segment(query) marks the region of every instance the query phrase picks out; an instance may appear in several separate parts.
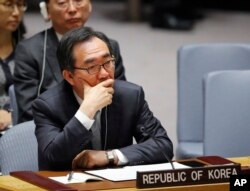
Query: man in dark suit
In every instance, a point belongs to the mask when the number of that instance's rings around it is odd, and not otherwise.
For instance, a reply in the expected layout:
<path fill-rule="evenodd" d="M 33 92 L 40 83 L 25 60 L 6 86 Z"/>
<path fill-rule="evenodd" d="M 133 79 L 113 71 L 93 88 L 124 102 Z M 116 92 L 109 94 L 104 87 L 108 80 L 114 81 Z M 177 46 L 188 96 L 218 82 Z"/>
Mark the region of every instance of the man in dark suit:
<path fill-rule="evenodd" d="M 65 34 L 59 44 L 57 54 L 63 75 L 64 81 L 53 88 L 45 92 L 34 101 L 33 106 L 34 119 L 36 126 L 35 132 L 38 142 L 39 164 L 40 170 L 66 170 L 78 168 L 90 168 L 101 167 L 111 165 L 131 165 L 164 162 L 170 160 L 173 156 L 173 148 L 172 143 L 159 120 L 155 118 L 148 105 L 145 99 L 142 87 L 125 81 L 118 80 L 114 80 L 115 58 L 109 40 L 103 33 L 94 31 L 91 28 L 83 27 L 71 31 Z M 138 144 L 133 144 L 133 137 L 134 137 Z"/>
<path fill-rule="evenodd" d="M 14 83 L 18 106 L 18 123 L 34 119 L 33 118 L 31 106 L 33 101 L 38 95 L 46 90 L 52 88 L 63 80 L 56 56 L 56 50 L 60 39 L 63 34 L 70 30 L 84 25 L 88 19 L 92 9 L 92 6 L 90 0 L 68 1 L 61 2 L 54 0 L 46 0 L 46 4 L 48 12 L 48 17 L 51 21 L 53 27 L 35 35 L 29 39 L 22 41 L 16 48 L 15 60 Z M 114 54 L 116 57 L 116 63 L 115 78 L 123 80 L 126 80 L 125 75 L 125 71 L 120 53 L 118 42 L 111 40 L 111 45 L 114 50 Z"/>

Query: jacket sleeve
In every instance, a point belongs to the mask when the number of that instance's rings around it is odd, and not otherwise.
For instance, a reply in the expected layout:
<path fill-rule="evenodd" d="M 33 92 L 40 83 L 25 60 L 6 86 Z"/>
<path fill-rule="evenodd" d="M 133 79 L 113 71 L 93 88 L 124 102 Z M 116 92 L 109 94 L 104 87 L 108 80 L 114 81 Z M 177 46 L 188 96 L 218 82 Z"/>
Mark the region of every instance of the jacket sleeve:
<path fill-rule="evenodd" d="M 42 155 L 43 160 L 53 169 L 61 169 L 70 168 L 73 158 L 84 149 L 89 149 L 90 145 L 90 141 L 92 137 L 92 135 L 74 116 L 68 120 L 68 118 L 65 122 L 61 120 L 69 117 L 67 115 L 64 111 L 63 113 L 63 108 L 52 102 L 56 102 L 57 101 L 48 102 L 40 97 L 34 101 L 33 105 L 34 119 L 36 126 L 35 134 L 37 138 L 39 149 L 39 155 Z"/>
<path fill-rule="evenodd" d="M 173 155 L 173 146 L 171 141 L 168 136 L 166 131 L 159 121 L 153 114 L 150 110 L 144 96 L 144 92 L 141 87 L 138 95 L 138 99 L 136 109 L 137 117 L 136 115 L 137 120 L 134 131 L 133 133 L 137 143 L 120 149 L 123 154 L 128 158 L 130 166 L 131 165 L 148 164 L 152 163 L 167 162 L 172 159 Z"/>

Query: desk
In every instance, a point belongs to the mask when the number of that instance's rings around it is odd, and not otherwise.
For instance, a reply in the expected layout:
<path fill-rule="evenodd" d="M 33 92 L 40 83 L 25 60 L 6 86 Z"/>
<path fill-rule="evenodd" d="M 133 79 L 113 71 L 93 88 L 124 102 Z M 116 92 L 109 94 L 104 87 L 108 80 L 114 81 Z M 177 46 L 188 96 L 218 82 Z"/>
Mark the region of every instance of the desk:
<path fill-rule="evenodd" d="M 115 182 L 104 180 L 105 181 L 92 182 L 77 184 L 69 184 L 70 186 L 75 188 L 79 190 L 79 191 L 84 190 L 93 190 L 106 191 L 111 190 L 107 188 L 112 188 L 112 191 L 130 191 L 143 190 L 141 189 L 137 189 L 136 187 L 136 183 L 135 181 Z M 154 188 L 146 189 L 144 190 L 151 191 L 164 191 L 162 190 L 171 191 L 215 191 L 213 190 L 220 191 L 229 191 L 229 183 L 218 183 L 216 184 L 208 184 L 194 185 L 184 186 L 172 187 Z M 244 157 L 230 158 L 231 161 L 242 164 L 242 166 L 250 166 L 250 156 L 246 156 L 248 157 Z M 69 172 L 54 172 L 45 171 L 41 172 L 38 172 L 42 175 L 47 177 L 50 176 L 64 176 Z"/>
<path fill-rule="evenodd" d="M 116 191 L 135 191 L 139 190 L 154 191 L 164 191 L 162 190 L 169 191 L 229 191 L 229 183 L 204 184 L 200 185 L 191 185 L 187 186 L 169 187 L 155 188 L 143 189 L 137 189 L 136 186 L 136 182 L 134 181 L 114 182 L 105 180 L 103 181 L 92 182 L 84 183 L 70 184 L 68 185 L 79 190 L 80 191 L 86 190 L 109 191 L 107 190 Z M 44 189 L 38 188 L 33 187 L 33 189 L 29 188 L 32 186 L 30 184 L 22 181 L 16 178 L 9 176 L 0 176 L 0 191 L 5 190 L 1 189 L 1 182 L 5 182 L 8 181 L 9 183 L 8 187 L 9 186 L 10 187 L 19 183 L 23 186 L 19 189 L 15 189 L 15 191 L 39 191 L 43 190 L 44 191 Z M 69 172 L 41 171 L 40 170 L 39 174 L 46 177 L 55 176 L 64 176 Z M 240 163 L 244 166 L 250 166 L 250 156 L 247 157 L 231 158 L 229 159 L 233 161 Z M 13 189 L 4 189 L 9 191 Z"/>
<path fill-rule="evenodd" d="M 92 182 L 85 183 L 69 184 L 70 186 L 79 190 L 80 191 L 90 190 L 105 191 L 111 190 L 114 191 L 133 191 L 142 190 L 144 189 L 137 189 L 136 186 L 136 181 L 113 182 L 105 180 L 104 181 Z M 171 191 L 214 191 L 212 190 L 221 191 L 229 191 L 229 183 L 216 183 L 218 184 L 213 184 L 193 185 L 177 187 L 152 188 L 146 189 L 144 190 L 150 191 L 164 191 L 162 190 Z M 42 171 L 38 173 L 46 177 L 53 176 L 63 176 L 67 174 L 67 172 L 58 172 Z"/>

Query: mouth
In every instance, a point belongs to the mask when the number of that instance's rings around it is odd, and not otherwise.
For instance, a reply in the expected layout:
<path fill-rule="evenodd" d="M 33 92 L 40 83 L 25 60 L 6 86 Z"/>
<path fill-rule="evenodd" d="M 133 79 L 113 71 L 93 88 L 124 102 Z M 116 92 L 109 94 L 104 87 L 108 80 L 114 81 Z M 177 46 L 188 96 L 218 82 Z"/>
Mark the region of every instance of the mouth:
<path fill-rule="evenodd" d="M 19 23 L 19 21 L 17 20 L 12 20 L 8 22 L 12 23 Z"/>
<path fill-rule="evenodd" d="M 72 24 L 79 23 L 81 20 L 78 18 L 70 18 L 72 19 L 68 19 L 67 22 Z"/>
<path fill-rule="evenodd" d="M 19 25 L 19 21 L 9 21 L 9 24 L 13 26 L 15 26 Z"/>

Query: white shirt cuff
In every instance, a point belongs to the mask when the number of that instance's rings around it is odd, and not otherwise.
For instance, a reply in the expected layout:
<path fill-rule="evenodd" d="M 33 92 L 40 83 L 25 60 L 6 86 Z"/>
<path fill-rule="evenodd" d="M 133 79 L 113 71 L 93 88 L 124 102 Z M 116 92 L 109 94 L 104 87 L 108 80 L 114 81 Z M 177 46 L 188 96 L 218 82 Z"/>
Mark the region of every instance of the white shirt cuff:
<path fill-rule="evenodd" d="M 79 120 L 82 125 L 86 127 L 87 130 L 91 130 L 90 129 L 93 124 L 95 120 L 93 119 L 91 119 L 81 111 L 79 109 L 75 115 L 75 117 Z"/>
<path fill-rule="evenodd" d="M 128 163 L 129 162 L 127 158 L 120 150 L 116 149 L 114 150 L 113 150 L 116 154 L 118 158 L 118 165 L 124 165 Z"/>

